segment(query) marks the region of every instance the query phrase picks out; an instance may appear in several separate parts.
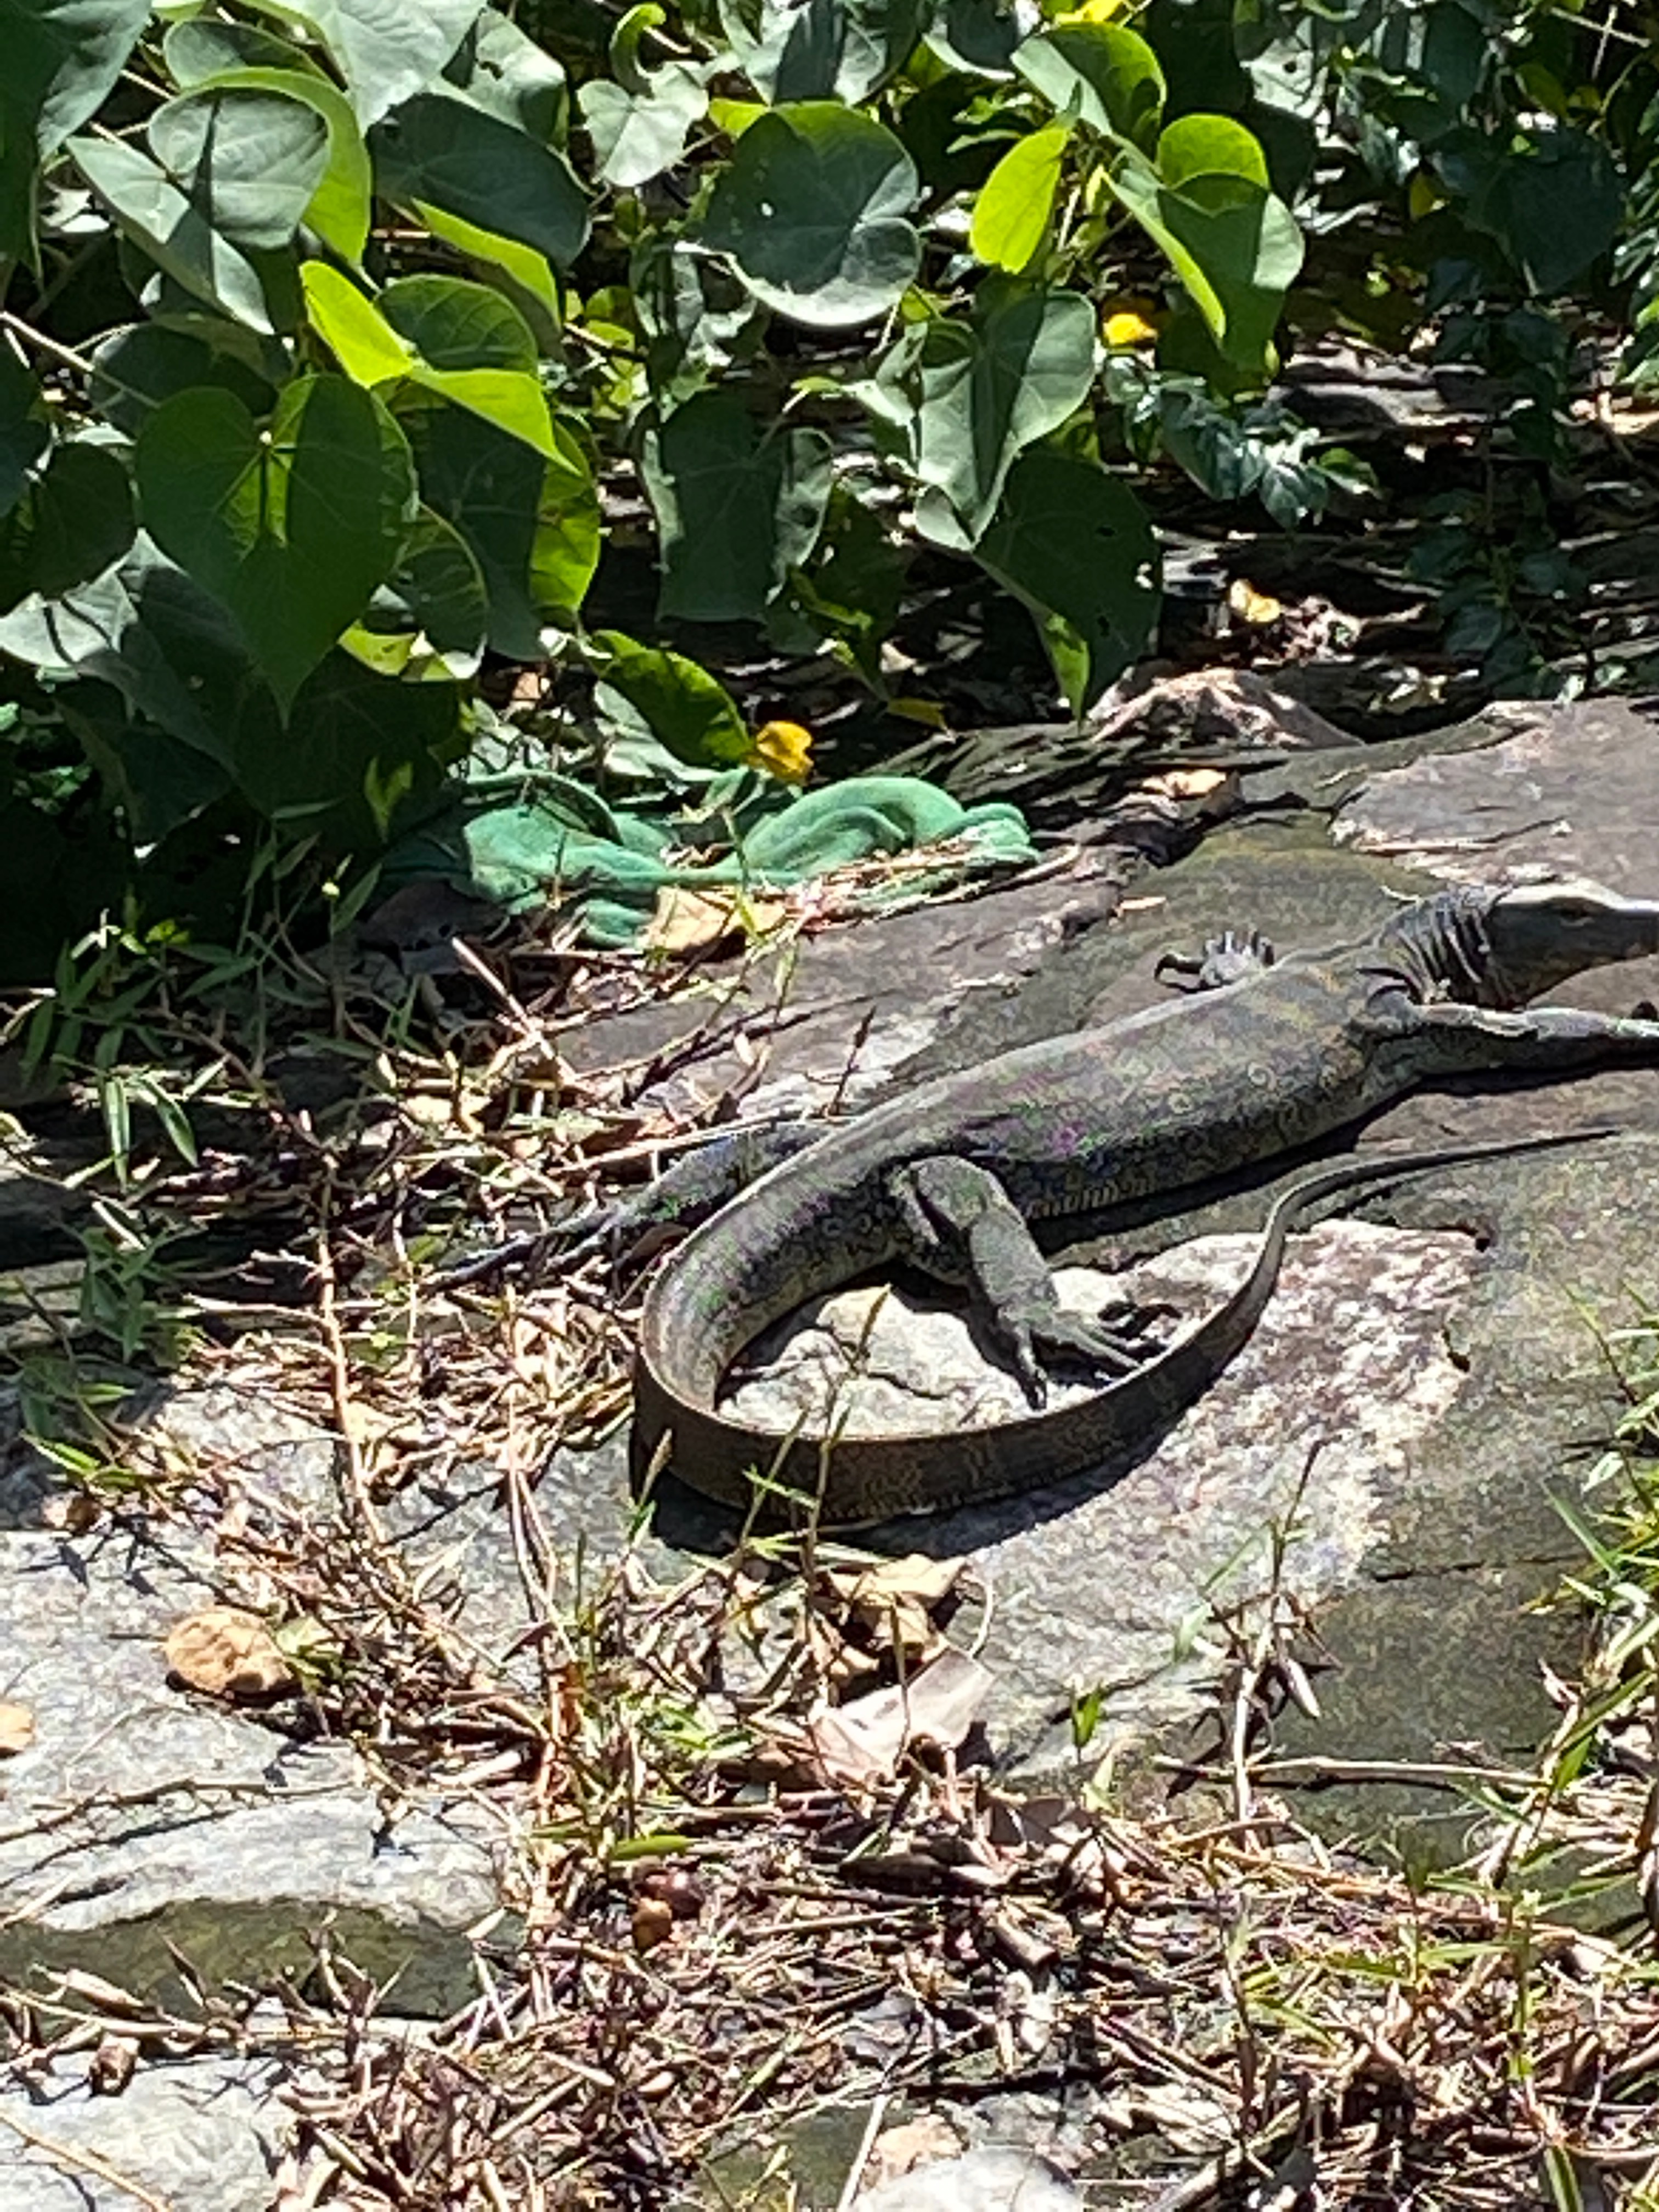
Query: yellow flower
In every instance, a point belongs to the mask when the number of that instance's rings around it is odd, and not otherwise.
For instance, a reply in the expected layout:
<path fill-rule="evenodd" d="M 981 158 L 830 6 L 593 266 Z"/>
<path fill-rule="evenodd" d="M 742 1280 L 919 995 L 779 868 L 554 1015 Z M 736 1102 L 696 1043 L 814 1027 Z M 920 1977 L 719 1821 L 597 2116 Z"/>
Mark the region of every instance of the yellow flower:
<path fill-rule="evenodd" d="M 1102 318 L 1102 335 L 1109 347 L 1127 348 L 1151 343 L 1158 336 L 1157 308 L 1155 303 L 1142 297 L 1125 298 L 1108 307 Z"/>
<path fill-rule="evenodd" d="M 1227 597 L 1229 610 L 1236 618 L 1252 626 L 1266 626 L 1279 620 L 1284 611 L 1282 603 L 1272 595 L 1258 592 L 1246 579 L 1240 577 L 1233 580 L 1230 586 Z"/>
<path fill-rule="evenodd" d="M 783 781 L 804 785 L 811 771 L 811 750 L 813 740 L 810 732 L 799 724 L 785 720 L 772 720 L 764 725 L 754 736 L 749 757 L 751 763 L 763 767 Z"/>

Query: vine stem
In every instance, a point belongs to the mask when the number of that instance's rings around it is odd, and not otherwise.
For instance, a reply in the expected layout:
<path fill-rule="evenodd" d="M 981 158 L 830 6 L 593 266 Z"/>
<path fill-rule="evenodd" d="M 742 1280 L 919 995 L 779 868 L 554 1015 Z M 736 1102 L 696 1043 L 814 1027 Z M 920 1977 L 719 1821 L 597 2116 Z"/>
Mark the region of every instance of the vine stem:
<path fill-rule="evenodd" d="M 52 357 L 89 380 L 99 381 L 146 407 L 156 404 L 153 398 L 126 384 L 92 361 L 90 357 L 42 332 L 12 311 L 0 307 L 0 327 L 15 336 L 22 344 Z"/>

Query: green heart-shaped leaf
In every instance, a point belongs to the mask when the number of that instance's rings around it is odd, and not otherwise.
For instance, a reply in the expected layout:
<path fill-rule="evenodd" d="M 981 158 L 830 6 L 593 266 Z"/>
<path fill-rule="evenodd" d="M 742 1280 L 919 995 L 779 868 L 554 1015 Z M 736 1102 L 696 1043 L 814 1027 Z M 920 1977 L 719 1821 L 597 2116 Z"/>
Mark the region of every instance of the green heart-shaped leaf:
<path fill-rule="evenodd" d="M 659 526 L 663 574 L 659 611 L 681 620 L 717 621 L 757 619 L 781 588 L 789 569 L 808 558 L 817 539 L 831 483 L 832 451 L 829 439 L 817 430 L 761 425 L 736 394 L 708 391 L 697 395 L 644 434 L 641 469 Z"/>
<path fill-rule="evenodd" d="M 1059 188 L 1063 159 L 1071 134 L 1070 122 L 1061 121 L 1018 139 L 1001 158 L 981 188 L 974 209 L 969 239 L 971 250 L 981 261 L 1015 273 L 1025 269 L 1044 241 Z"/>
<path fill-rule="evenodd" d="M 757 298 L 794 321 L 821 328 L 852 327 L 889 313 L 918 275 L 921 240 L 908 216 L 921 193 L 916 170 L 902 143 L 873 118 L 823 100 L 771 110 L 744 132 L 709 198 L 702 230 L 702 243 L 729 256 L 744 284 Z"/>
<path fill-rule="evenodd" d="M 114 85 L 151 12 L 147 0 L 0 0 L 0 258 L 27 259 L 33 252 L 34 201 L 40 164 L 98 110 Z"/>
<path fill-rule="evenodd" d="M 995 515 L 975 550 L 981 565 L 1031 609 L 1073 712 L 1080 715 L 1145 651 L 1159 606 L 1155 539 L 1145 511 L 1131 492 L 1097 462 L 1041 446 L 1024 454 L 1013 465 Z"/>
<path fill-rule="evenodd" d="M 303 681 L 395 568 L 416 502 L 415 473 L 407 443 L 392 416 L 374 395 L 343 378 L 319 375 L 286 386 L 264 434 L 239 396 L 206 386 L 179 393 L 154 411 L 137 441 L 134 466 L 146 526 L 162 550 L 231 611 L 285 712 Z"/>

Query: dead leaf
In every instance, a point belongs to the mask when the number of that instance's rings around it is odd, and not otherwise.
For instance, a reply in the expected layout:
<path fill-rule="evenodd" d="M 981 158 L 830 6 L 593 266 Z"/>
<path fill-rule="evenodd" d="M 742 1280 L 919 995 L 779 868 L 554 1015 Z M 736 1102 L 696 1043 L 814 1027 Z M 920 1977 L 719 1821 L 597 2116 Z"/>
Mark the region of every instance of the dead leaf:
<path fill-rule="evenodd" d="M 932 1616 L 954 1590 L 962 1572 L 961 1562 L 936 1560 L 919 1553 L 860 1568 L 830 1570 L 822 1578 L 828 1592 L 841 1603 L 870 1652 L 897 1651 L 912 1667 L 933 1658 L 943 1646 L 943 1635 Z M 842 1680 L 860 1668 L 848 1663 L 833 1679 Z"/>
<path fill-rule="evenodd" d="M 813 1750 L 826 1781 L 855 1783 L 891 1777 L 912 1745 L 927 1744 L 954 1750 L 964 1740 L 988 1693 L 992 1679 L 988 1670 L 968 1655 L 950 1646 L 904 1685 L 881 1689 L 817 1716 L 808 1729 Z"/>
<path fill-rule="evenodd" d="M 823 1579 L 850 1607 L 872 1613 L 897 1601 L 911 1601 L 932 1609 L 952 1592 L 963 1570 L 960 1560 L 934 1559 L 924 1554 L 912 1554 L 856 1569 L 829 1570 Z"/>
<path fill-rule="evenodd" d="M 296 1689 L 296 1677 L 270 1632 L 258 1616 L 236 1607 L 209 1607 L 176 1624 L 165 1640 L 164 1653 L 170 1671 L 191 1687 L 212 1695 L 235 1698 L 258 1698 Z"/>
<path fill-rule="evenodd" d="M 419 1127 L 443 1131 L 453 1129 L 465 1135 L 477 1136 L 483 1133 L 485 1115 L 491 1102 L 487 1092 L 463 1085 L 411 1085 L 400 1091 L 398 1103 L 401 1109 Z"/>
<path fill-rule="evenodd" d="M 959 2156 L 963 2141 L 942 2114 L 925 2113 L 882 2131 L 873 2146 L 861 2179 L 865 2191 L 903 2177 L 920 2166 Z"/>
<path fill-rule="evenodd" d="M 1057 2016 L 1056 1997 L 1052 1989 L 1023 1968 L 1015 1968 L 1005 1975 L 997 1994 L 996 2039 L 1008 2071 L 1016 2071 L 1021 2057 L 1035 2059 L 1042 2057 L 1052 2040 Z"/>
<path fill-rule="evenodd" d="M 1227 602 L 1230 611 L 1235 617 L 1254 626 L 1267 626 L 1280 619 L 1284 611 L 1283 604 L 1272 595 L 1258 592 L 1247 580 L 1241 577 L 1233 579 L 1228 591 Z"/>
<path fill-rule="evenodd" d="M 987 1930 L 995 1946 L 1012 1964 L 1032 1978 L 1045 1974 L 1060 1955 L 1065 1924 L 1046 1929 L 1036 1923 L 1034 1917 L 1010 1907 L 988 1916 Z"/>
<path fill-rule="evenodd" d="M 766 722 L 752 738 L 750 759 L 783 781 L 804 786 L 811 775 L 812 736 L 805 727 L 792 721 L 775 720 Z"/>
<path fill-rule="evenodd" d="M 1139 788 L 1157 796 L 1179 800 L 1206 798 L 1228 783 L 1231 779 L 1230 771 L 1206 768 L 1167 771 L 1146 778 Z"/>
<path fill-rule="evenodd" d="M 660 889 L 645 941 L 647 951 L 686 952 L 714 948 L 732 935 L 761 936 L 781 925 L 788 911 L 781 901 L 760 897 L 739 890 L 694 890 L 683 886 L 665 885 Z"/>
<path fill-rule="evenodd" d="M 1150 344 L 1157 339 L 1160 327 L 1169 319 L 1155 301 L 1141 295 L 1127 295 L 1107 301 L 1102 315 L 1102 335 L 1107 345 L 1114 349 L 1131 349 Z"/>
<path fill-rule="evenodd" d="M 1211 2155 L 1225 2147 L 1234 2131 L 1231 2114 L 1218 2095 L 1189 2081 L 1162 2081 L 1138 2085 L 1130 2094 L 1138 2114 L 1181 2151 Z"/>
<path fill-rule="evenodd" d="M 638 1894 L 667 1905 L 675 1921 L 695 1919 L 699 1915 L 707 1899 L 702 1885 L 689 1869 L 680 1867 L 651 1869 L 642 1874 L 637 1882 Z"/>
<path fill-rule="evenodd" d="M 30 1709 L 11 1703 L 0 1703 L 0 1755 L 14 1755 L 29 1747 L 34 1738 L 34 1717 Z"/>
<path fill-rule="evenodd" d="M 131 2079 L 137 2063 L 138 2046 L 131 2039 L 106 2034 L 99 2044 L 88 2064 L 88 2084 L 92 2094 L 111 2096 L 121 2094 Z"/>
<path fill-rule="evenodd" d="M 128 1990 L 83 1969 L 67 1969 L 57 1978 L 63 1992 L 83 1997 L 100 2010 L 142 2014 L 149 2009 L 145 2002 Z"/>
<path fill-rule="evenodd" d="M 848 1685 L 859 1677 L 876 1672 L 880 1662 L 874 1655 L 860 1650 L 823 1618 L 814 1613 L 805 1624 L 806 1647 L 812 1666 L 822 1680 L 837 1692 L 844 1693 Z"/>

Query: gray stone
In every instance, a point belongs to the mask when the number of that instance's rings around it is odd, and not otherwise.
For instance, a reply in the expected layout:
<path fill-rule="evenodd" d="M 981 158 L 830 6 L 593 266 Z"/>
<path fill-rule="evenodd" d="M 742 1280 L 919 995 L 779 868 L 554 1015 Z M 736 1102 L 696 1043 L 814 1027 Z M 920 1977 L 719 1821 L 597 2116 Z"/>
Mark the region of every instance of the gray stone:
<path fill-rule="evenodd" d="M 1224 1654 L 1216 1616 L 1268 1587 L 1317 1607 L 1337 1670 L 1320 1679 L 1323 1717 L 1281 1722 L 1285 1747 L 1335 1758 L 1511 1758 L 1551 1717 L 1536 1684 L 1540 1658 L 1565 1659 L 1563 1625 L 1519 1611 L 1572 1554 L 1552 1498 L 1573 1492 L 1614 1410 L 1599 1350 L 1576 1301 L 1617 1319 L 1626 1284 L 1647 1280 L 1659 1231 L 1659 1082 L 1638 1070 L 1541 1088 L 1437 1092 L 1392 1110 L 1376 1134 L 1411 1144 L 1619 1122 L 1618 1140 L 1418 1178 L 1298 1238 L 1259 1335 L 1213 1393 L 1152 1451 L 1053 1492 L 880 1532 L 880 1545 L 971 1559 L 993 1594 L 982 1658 L 995 1676 L 986 1736 L 1001 1768 L 1028 1778 L 1074 1771 L 1070 1714 L 1077 1691 L 1103 1692 L 1088 1757 L 1158 1743 L 1180 1748 Z M 498 1905 L 490 1832 L 437 1795 L 390 1816 L 344 1746 L 299 1744 L 262 1716 L 222 1706 L 167 1680 L 161 1641 L 179 1617 L 226 1595 L 210 1517 L 131 1509 L 81 1535 L 63 1525 L 64 1483 L 0 1424 L 0 1694 L 34 1713 L 36 1740 L 0 1777 L 0 1978 L 79 1966 L 173 2006 L 187 2002 L 168 1943 L 210 1981 L 305 1973 L 310 1932 L 324 1929 L 411 2014 L 446 2014 L 473 1993 L 471 1929 Z M 685 1009 L 643 1008 L 581 1037 L 591 1066 L 629 1051 L 674 1062 L 651 1097 L 748 1080 L 731 1024 L 771 1040 L 751 1106 L 822 1102 L 854 1060 L 849 1097 L 1147 1001 L 1156 953 L 1231 924 L 1261 925 L 1288 947 L 1352 933 L 1433 880 L 1553 868 L 1651 891 L 1659 830 L 1653 725 L 1626 709 L 1597 705 L 1374 749 L 1328 747 L 1243 778 L 1243 813 L 1118 908 L 1120 862 L 1096 852 L 1052 878 L 826 934 L 806 945 L 783 1017 L 763 978 L 714 1017 L 729 1032 L 700 1065 L 680 1062 Z M 0 2102 L 45 2138 L 92 2146 L 179 2212 L 269 2201 L 269 2075 L 148 2066 L 118 2100 L 90 2100 L 67 2060 L 33 2092 L 15 2081 Z M 253 1520 L 326 1522 L 341 1510 L 336 1448 L 326 1434 L 258 1397 L 219 1388 L 161 1399 L 153 1410 L 181 1465 L 204 1472 Z M 526 1621 L 526 1599 L 489 1468 L 436 1485 L 418 1477 L 386 1510 L 411 1565 L 452 1559 L 468 1634 L 504 1650 Z M 1212 1300 L 1236 1277 L 1267 1200 L 1258 1185 L 1076 1248 L 1067 1284 L 1096 1302 L 1117 1277 L 1176 1303 Z M 1010 1401 L 950 1304 L 892 1293 L 863 1346 L 881 1418 L 956 1424 Z M 602 1560 L 621 1547 L 629 1515 L 621 1439 L 548 1469 L 538 1503 L 554 1545 Z M 821 1383 L 860 1352 L 871 1294 L 855 1289 L 791 1324 L 787 1391 Z M 102 2184 L 3 2141 L 0 2189 L 100 2204 Z M 729 1524 L 665 1485 L 647 1560 L 723 1541 Z M 1320 1802 L 1339 1825 L 1387 1828 L 1424 1800 L 1374 1788 Z M 1604 1006 L 1659 991 L 1659 975 L 1628 969 L 1588 978 L 1573 995 Z M 1024 2212 L 1060 2184 L 1004 2144 L 970 2154 L 1019 2162 Z M 145 2163 L 185 2158 L 206 2143 L 214 2180 Z M 936 2170 L 963 2205 L 964 2160 Z"/>
<path fill-rule="evenodd" d="M 917 2167 L 908 2173 L 860 2195 L 854 2202 L 868 2212 L 1080 2212 L 1085 2200 L 1039 2158 L 1023 2151 L 988 2147 Z"/>
<path fill-rule="evenodd" d="M 210 1984 L 308 1972 L 313 1935 L 327 1930 L 338 1948 L 375 1978 L 392 1981 L 401 2012 L 447 2014 L 475 1992 L 468 1929 L 498 1903 L 491 1841 L 475 1812 L 434 1801 L 388 1814 L 345 1745 L 302 1745 L 259 1716 L 190 1691 L 168 1676 L 161 1643 L 178 1620 L 223 1597 L 210 1531 L 175 1513 L 161 1522 L 137 1510 L 78 1536 L 52 1524 L 64 1487 L 33 1461 L 32 1482 L 15 1468 L 29 1456 L 14 1443 L 10 1528 L 0 1539 L 0 1648 L 8 1655 L 4 1695 L 33 1714 L 33 1743 L 7 1763 L 0 1846 L 0 1978 L 79 1967 L 165 2003 L 185 2002 L 170 1945 Z M 331 1491 L 333 1446 L 303 1422 L 255 1397 L 216 1391 L 180 1395 L 159 1412 L 176 1449 L 234 1465 L 251 1511 L 282 1504 L 314 1516 Z"/>
<path fill-rule="evenodd" d="M 1618 889 L 1651 888 L 1655 862 L 1653 762 L 1656 734 L 1652 720 L 1624 702 L 1602 701 L 1560 708 L 1510 708 L 1486 718 L 1503 735 L 1477 749 L 1451 753 L 1432 749 L 1382 775 L 1371 775 L 1338 817 L 1336 836 L 1362 852 L 1389 857 L 1451 881 L 1534 880 L 1580 872 Z"/>
<path fill-rule="evenodd" d="M 6 1156 L 5 1115 L 0 1111 L 0 1270 L 11 1270 L 48 1263 L 76 1250 L 75 1224 L 87 1216 L 85 1194 L 70 1191 Z"/>
<path fill-rule="evenodd" d="M 1599 1353 L 1568 1294 L 1597 1288 L 1578 1237 L 1601 1176 L 1638 1190 L 1659 1176 L 1659 1136 L 1620 1140 L 1596 1166 L 1588 1200 L 1573 1197 L 1591 1164 L 1553 1155 L 1442 1173 L 1414 1200 L 1425 1220 L 1479 1217 L 1491 1226 L 1485 1252 L 1467 1228 L 1407 1230 L 1344 1218 L 1298 1239 L 1254 1340 L 1204 1401 L 1150 1452 L 1076 1483 L 954 1515 L 896 1525 L 883 1545 L 969 1558 L 992 1592 L 991 1698 L 984 1717 L 994 1756 L 1013 1772 L 1047 1777 L 1069 1765 L 1071 1693 L 1104 1691 L 1091 1758 L 1172 1729 L 1201 1705 L 1225 1656 L 1223 1632 L 1201 1621 L 1277 1584 L 1291 1600 L 1315 1606 L 1385 1574 L 1398 1626 L 1443 1604 L 1443 1576 L 1484 1568 L 1498 1622 L 1537 1654 L 1540 1636 L 1500 1603 L 1507 1583 L 1529 1599 L 1571 1549 L 1547 1498 L 1603 1387 Z M 978 1353 L 960 1314 L 878 1290 L 854 1290 L 829 1299 L 774 1334 L 777 1369 L 739 1390 L 738 1403 L 775 1425 L 823 1411 L 823 1386 L 841 1376 L 835 1411 L 850 1429 L 898 1423 L 940 1430 L 1026 1410 L 1016 1386 Z M 1513 1755 L 1548 1723 L 1534 1666 L 1480 1674 L 1464 1696 L 1461 1665 L 1443 1682 L 1419 1667 L 1409 1673 L 1419 1701 L 1459 1715 L 1458 1733 Z M 1248 1265 L 1253 1237 L 1202 1237 L 1127 1275 L 1132 1293 L 1197 1309 L 1215 1303 Z M 1061 1270 L 1073 1304 L 1087 1306 L 1119 1285 L 1091 1270 Z M 1519 1344 L 1533 1381 L 1524 1395 L 1508 1386 Z M 1659 1232 L 1659 1206 L 1637 1203 L 1638 1234 Z M 1511 1498 L 1497 1495 L 1493 1462 L 1515 1473 Z M 1547 1250 L 1543 1224 L 1564 1224 Z M 1368 1655 L 1343 1650 L 1345 1670 Z"/>
<path fill-rule="evenodd" d="M 55 2058 L 28 2080 L 0 2088 L 0 2212 L 131 2212 L 136 2189 L 173 2212 L 264 2212 L 273 2201 L 276 2169 L 291 2124 L 289 2116 L 272 2097 L 277 2069 L 260 2061 L 201 2058 L 140 2066 L 118 2096 L 94 2094 L 88 2084 L 87 2058 Z"/>
<path fill-rule="evenodd" d="M 1121 853 L 1088 849 L 1040 878 L 1026 878 L 959 901 L 935 902 L 815 934 L 714 969 L 706 994 L 657 1001 L 587 1024 L 560 1040 L 577 1073 L 644 1062 L 647 1076 L 636 1103 L 675 1112 L 692 1111 L 728 1091 L 744 1098 L 748 1113 L 798 1114 L 821 1110 L 836 1097 L 849 1106 L 866 1102 L 956 1017 L 964 1000 L 1000 997 L 1018 989 L 1068 938 L 1115 909 L 1126 863 Z"/>

